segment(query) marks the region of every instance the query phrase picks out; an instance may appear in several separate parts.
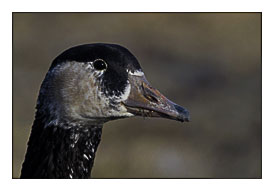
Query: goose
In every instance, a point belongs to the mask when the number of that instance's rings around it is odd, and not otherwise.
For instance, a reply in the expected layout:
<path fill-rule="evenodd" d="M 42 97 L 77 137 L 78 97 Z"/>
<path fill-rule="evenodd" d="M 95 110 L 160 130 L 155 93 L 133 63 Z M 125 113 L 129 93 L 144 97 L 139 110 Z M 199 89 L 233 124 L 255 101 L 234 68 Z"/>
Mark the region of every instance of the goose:
<path fill-rule="evenodd" d="M 188 110 L 174 103 L 166 98 L 156 89 L 152 87 L 146 79 L 143 71 L 136 57 L 126 48 L 117 44 L 95 43 L 75 46 L 66 50 L 54 59 L 41 85 L 37 101 L 35 117 L 32 127 L 28 143 L 27 151 L 22 166 L 20 178 L 89 178 L 94 162 L 96 152 L 101 139 L 103 124 L 109 121 L 119 119 L 137 116 L 166 118 L 183 122 L 191 120 Z"/>

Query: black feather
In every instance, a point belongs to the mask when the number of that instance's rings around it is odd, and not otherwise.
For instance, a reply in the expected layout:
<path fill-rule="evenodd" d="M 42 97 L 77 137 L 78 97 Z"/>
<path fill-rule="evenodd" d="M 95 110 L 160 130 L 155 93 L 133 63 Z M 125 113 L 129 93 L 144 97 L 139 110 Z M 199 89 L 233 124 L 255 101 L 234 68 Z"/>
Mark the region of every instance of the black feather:
<path fill-rule="evenodd" d="M 96 151 L 100 141 L 102 132 L 102 126 L 99 125 L 95 126 L 80 126 L 68 128 L 68 125 L 44 127 L 45 125 L 42 123 L 44 118 L 41 114 L 37 113 L 36 118 L 33 125 L 32 130 L 28 144 L 28 148 L 21 172 L 21 178 L 89 178 L 94 160 Z"/>

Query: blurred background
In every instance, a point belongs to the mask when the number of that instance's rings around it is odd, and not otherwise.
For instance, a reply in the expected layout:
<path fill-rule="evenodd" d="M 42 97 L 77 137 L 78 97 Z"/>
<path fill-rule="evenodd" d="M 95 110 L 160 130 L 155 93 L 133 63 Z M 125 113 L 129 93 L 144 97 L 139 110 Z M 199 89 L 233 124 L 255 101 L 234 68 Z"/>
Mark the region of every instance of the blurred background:
<path fill-rule="evenodd" d="M 53 59 L 64 50 L 74 45 L 99 42 L 114 43 L 127 47 L 138 59 L 149 81 L 156 88 L 173 101 L 187 108 L 191 114 L 191 123 L 182 123 L 164 119 L 132 118 L 109 122 L 104 127 L 101 143 L 98 149 L 92 174 L 93 178 L 261 178 L 262 174 L 261 163 L 261 134 L 262 128 L 261 113 L 261 13 L 255 13 L 13 13 L 13 177 L 18 179 L 25 153 L 28 139 L 34 117 L 36 101 L 41 83 Z"/>

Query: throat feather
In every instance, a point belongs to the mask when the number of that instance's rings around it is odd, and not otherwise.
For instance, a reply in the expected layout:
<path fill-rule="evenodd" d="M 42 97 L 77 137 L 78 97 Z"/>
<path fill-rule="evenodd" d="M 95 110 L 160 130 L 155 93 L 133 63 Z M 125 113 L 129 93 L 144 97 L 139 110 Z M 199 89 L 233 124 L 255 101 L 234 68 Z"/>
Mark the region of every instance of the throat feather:
<path fill-rule="evenodd" d="M 45 128 L 39 119 L 36 119 L 33 125 L 32 130 L 28 144 L 28 147 L 24 163 L 23 164 L 21 174 L 21 178 L 89 178 L 91 173 L 96 151 L 101 139 L 102 129 L 102 125 L 91 125 L 87 126 L 79 124 L 77 127 L 66 128 L 66 123 L 62 125 L 65 127 L 51 126 Z"/>

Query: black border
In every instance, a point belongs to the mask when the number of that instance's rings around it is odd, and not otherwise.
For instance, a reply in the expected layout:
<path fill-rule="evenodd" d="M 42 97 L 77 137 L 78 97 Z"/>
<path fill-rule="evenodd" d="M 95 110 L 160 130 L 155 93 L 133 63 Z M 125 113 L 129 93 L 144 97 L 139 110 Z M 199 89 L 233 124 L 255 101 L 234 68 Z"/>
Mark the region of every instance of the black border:
<path fill-rule="evenodd" d="M 171 14 L 177 13 L 176 14 L 180 13 L 185 14 L 198 14 L 207 13 L 207 14 L 211 13 L 216 14 L 216 13 L 220 14 L 224 13 L 228 14 L 229 13 L 238 13 L 238 14 L 242 13 L 246 14 L 249 13 L 253 14 L 258 13 L 260 13 L 261 19 L 261 48 L 261 94 L 262 92 L 263 94 L 262 85 L 262 26 L 262 12 L 12 12 L 12 90 L 13 90 L 14 87 L 13 82 L 14 77 L 13 74 L 14 74 L 13 67 L 14 62 L 13 57 L 13 53 L 14 41 L 13 36 L 14 38 L 14 14 L 24 13 L 47 14 L 55 13 L 62 14 L 85 14 L 90 13 L 88 14 L 99 13 L 112 13 L 112 14 L 116 13 L 120 14 L 122 13 L 129 14 L 134 13 L 132 14 L 140 13 L 144 14 L 148 13 L 150 14 L 154 13 L 159 14 L 157 13 L 166 14 L 168 13 Z M 263 159 L 262 151 L 263 151 L 262 147 L 262 143 L 263 137 L 262 139 L 263 131 L 263 127 L 262 125 L 261 134 L 261 176 L 258 178 L 243 178 L 245 177 L 239 178 L 236 177 L 232 178 L 228 177 L 220 178 L 222 177 L 216 178 L 206 178 L 202 177 L 202 178 L 197 177 L 193 178 L 177 178 L 179 177 L 173 178 L 142 178 L 144 177 L 136 178 L 88 178 L 91 179 L 262 179 L 263 168 L 262 163 L 262 157 Z M 13 111 L 13 106 L 14 108 L 13 101 L 14 96 L 13 91 L 12 92 L 12 179 L 21 179 L 19 178 L 15 178 L 13 175 L 13 171 L 14 160 L 13 155 L 14 151 L 13 140 L 14 137 L 13 132 L 13 124 L 14 120 Z M 262 109 L 261 111 L 261 125 L 262 123 Z M 262 94 L 261 95 L 261 107 L 262 105 Z"/>

